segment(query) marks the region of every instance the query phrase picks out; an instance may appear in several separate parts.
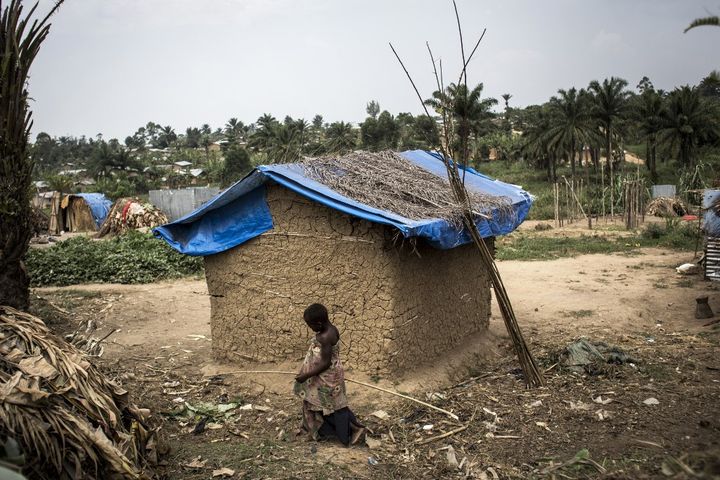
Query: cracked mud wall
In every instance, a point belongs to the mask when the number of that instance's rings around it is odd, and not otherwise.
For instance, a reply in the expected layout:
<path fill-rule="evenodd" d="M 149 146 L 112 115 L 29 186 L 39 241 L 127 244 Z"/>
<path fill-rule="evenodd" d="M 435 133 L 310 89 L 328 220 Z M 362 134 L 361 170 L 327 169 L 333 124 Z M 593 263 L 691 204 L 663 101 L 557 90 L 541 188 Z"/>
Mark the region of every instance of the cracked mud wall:
<path fill-rule="evenodd" d="M 341 354 L 346 365 L 383 370 L 382 331 L 389 322 L 393 283 L 393 270 L 387 267 L 391 260 L 384 251 L 391 246 L 386 227 L 347 216 L 308 200 L 282 187 L 268 184 L 267 197 L 274 224 L 274 229 L 229 251 L 206 257 L 206 276 L 211 297 L 211 323 L 214 353 L 218 356 L 230 360 L 276 361 L 300 359 L 304 354 L 312 334 L 303 321 L 302 312 L 311 303 L 319 302 L 327 305 L 332 320 L 341 332 Z"/>
<path fill-rule="evenodd" d="M 419 255 L 406 251 L 398 252 L 396 266 L 396 283 L 394 299 L 394 321 L 384 341 L 387 351 L 389 371 L 397 371 L 409 366 L 425 363 L 462 344 L 469 335 L 485 330 L 489 326 L 491 294 L 490 278 L 474 245 L 467 245 L 448 250 L 439 250 L 426 246 L 418 246 Z M 494 238 L 484 240 L 494 254 Z"/>
<path fill-rule="evenodd" d="M 472 282 L 467 283 L 468 252 L 466 248 L 443 251 L 420 247 L 422 259 L 407 248 L 399 249 L 391 243 L 394 232 L 391 228 L 348 216 L 318 204 L 277 185 L 268 184 L 267 197 L 274 224 L 274 229 L 226 252 L 206 257 L 206 275 L 211 301 L 211 322 L 213 350 L 217 357 L 232 361 L 272 361 L 301 360 L 313 333 L 303 323 L 302 314 L 307 305 L 317 302 L 327 305 L 332 320 L 341 332 L 341 355 L 346 366 L 370 373 L 385 374 L 415 365 L 458 344 L 465 335 L 486 327 L 489 310 L 489 290 L 482 275 L 472 276 Z M 455 318 L 457 333 L 439 333 L 437 327 L 451 327 Z M 466 292 L 449 287 L 462 280 L 467 285 Z M 453 304 L 446 303 L 442 297 L 452 294 Z M 441 319 L 435 325 L 430 319 Z"/>

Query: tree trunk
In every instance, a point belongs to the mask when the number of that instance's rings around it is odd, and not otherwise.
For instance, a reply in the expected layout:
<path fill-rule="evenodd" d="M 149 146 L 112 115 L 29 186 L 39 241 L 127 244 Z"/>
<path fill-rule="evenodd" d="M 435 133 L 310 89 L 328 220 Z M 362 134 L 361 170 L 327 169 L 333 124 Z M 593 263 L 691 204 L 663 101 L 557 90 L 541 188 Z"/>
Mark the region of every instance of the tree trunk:
<path fill-rule="evenodd" d="M 587 198 L 590 198 L 589 194 L 590 182 L 590 171 L 589 158 L 586 157 L 588 153 L 583 146 L 581 152 L 582 152 L 581 157 L 581 163 L 584 159 L 584 167 L 586 179 L 586 192 L 588 192 L 586 195 Z M 589 214 L 589 208 L 588 211 Z"/>
<path fill-rule="evenodd" d="M 7 305 L 20 310 L 26 310 L 29 304 L 29 276 L 22 260 L 28 248 L 31 234 L 31 228 L 30 221 L 31 215 L 28 195 L 16 187 L 14 192 L 8 192 L 0 197 L 0 204 L 8 204 L 8 198 L 17 202 L 16 210 L 11 213 L 0 213 L 0 305 Z M 29 180 L 25 186 L 29 192 Z"/>
<path fill-rule="evenodd" d="M 575 144 L 574 140 L 571 143 L 570 153 L 571 171 L 571 175 L 574 181 L 576 171 Z"/>
<path fill-rule="evenodd" d="M 657 145 L 654 138 L 651 144 L 650 151 L 648 157 L 648 161 L 650 165 L 650 170 L 651 178 L 654 183 L 657 182 L 658 176 L 657 176 L 656 153 Z"/>
<path fill-rule="evenodd" d="M 552 182 L 553 178 L 552 173 L 552 166 L 549 156 L 544 156 L 546 164 L 545 166 L 547 170 L 547 178 L 549 182 Z"/>
<path fill-rule="evenodd" d="M 597 174 L 599 170 L 599 164 L 598 155 L 595 147 L 591 146 L 589 150 L 589 152 L 594 169 L 594 173 Z"/>
<path fill-rule="evenodd" d="M 612 219 L 614 216 L 614 175 L 613 170 L 612 151 L 611 130 L 611 126 L 609 123 L 606 128 L 606 144 L 607 146 L 606 159 L 609 169 L 609 173 L 610 179 L 609 183 L 610 189 L 610 214 Z"/>

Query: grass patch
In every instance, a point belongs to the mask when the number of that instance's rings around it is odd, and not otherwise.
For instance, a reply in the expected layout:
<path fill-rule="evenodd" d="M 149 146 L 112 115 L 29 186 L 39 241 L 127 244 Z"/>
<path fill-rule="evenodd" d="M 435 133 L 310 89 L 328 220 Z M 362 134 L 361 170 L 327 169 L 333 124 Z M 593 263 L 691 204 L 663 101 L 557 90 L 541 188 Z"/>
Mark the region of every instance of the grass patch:
<path fill-rule="evenodd" d="M 520 233 L 516 233 L 499 240 L 496 245 L 496 255 L 498 260 L 547 260 L 565 257 L 571 257 L 583 254 L 608 253 L 614 253 L 636 248 L 629 244 L 602 236 L 593 236 L 583 235 L 576 237 L 536 237 Z"/>
<path fill-rule="evenodd" d="M 518 232 L 498 239 L 496 243 L 496 259 L 501 260 L 548 260 L 587 254 L 609 254 L 616 253 L 628 255 L 635 254 L 639 248 L 656 247 L 690 251 L 695 248 L 698 232 L 694 225 L 676 222 L 668 222 L 664 225 L 660 224 L 649 224 L 638 234 L 622 237 L 613 237 L 598 235 L 584 235 L 569 237 L 546 237 L 533 235 L 532 233 Z"/>
<path fill-rule="evenodd" d="M 26 256 L 26 264 L 31 276 L 31 286 L 62 286 L 89 283 L 148 283 L 163 279 L 176 278 L 201 273 L 203 269 L 202 259 L 179 254 L 164 242 L 154 238 L 149 234 L 130 232 L 124 235 L 105 240 L 92 240 L 86 237 L 77 237 L 64 241 L 45 249 L 31 249 Z M 67 294 L 71 296 L 93 295 L 80 290 L 76 290 Z"/>

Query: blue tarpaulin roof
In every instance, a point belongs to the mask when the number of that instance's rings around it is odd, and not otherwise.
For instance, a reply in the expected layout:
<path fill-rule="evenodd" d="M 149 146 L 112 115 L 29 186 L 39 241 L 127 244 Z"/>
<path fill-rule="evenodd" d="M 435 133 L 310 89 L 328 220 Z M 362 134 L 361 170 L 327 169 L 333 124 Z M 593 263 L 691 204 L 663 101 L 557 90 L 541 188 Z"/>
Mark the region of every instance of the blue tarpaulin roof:
<path fill-rule="evenodd" d="M 94 221 L 98 227 L 102 224 L 107 216 L 112 205 L 112 203 L 103 193 L 79 193 L 71 195 L 74 196 L 83 198 L 90 208 Z"/>
<path fill-rule="evenodd" d="M 300 164 L 278 164 L 258 167 L 247 176 L 190 214 L 173 222 L 154 229 L 154 233 L 180 252 L 189 255 L 203 256 L 219 253 L 241 244 L 273 228 L 272 218 L 265 196 L 265 182 L 272 181 L 316 202 L 344 213 L 373 222 L 396 227 L 406 238 L 421 237 L 435 248 L 448 249 L 471 242 L 469 233 L 452 225 L 441 219 L 412 220 L 389 211 L 377 209 L 349 198 L 307 177 Z M 483 238 L 511 233 L 525 219 L 532 203 L 532 197 L 520 187 L 495 180 L 467 167 L 465 181 L 467 188 L 481 193 L 509 198 L 515 215 L 501 215 L 495 210 L 491 219 L 479 219 L 476 224 Z M 400 153 L 409 161 L 443 178 L 447 175 L 442 160 L 434 154 L 419 150 Z"/>

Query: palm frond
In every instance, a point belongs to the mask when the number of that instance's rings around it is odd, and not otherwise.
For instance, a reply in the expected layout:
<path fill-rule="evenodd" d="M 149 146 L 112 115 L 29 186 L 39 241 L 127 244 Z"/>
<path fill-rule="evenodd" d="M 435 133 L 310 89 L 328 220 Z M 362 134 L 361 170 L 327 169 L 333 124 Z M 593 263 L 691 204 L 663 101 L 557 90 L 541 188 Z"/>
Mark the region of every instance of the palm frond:
<path fill-rule="evenodd" d="M 704 26 L 720 26 L 720 17 L 716 16 L 708 16 L 710 17 L 699 18 L 694 20 L 684 31 L 686 33 L 690 30 L 697 27 Z"/>
<path fill-rule="evenodd" d="M 142 472 L 148 460 L 145 456 L 148 442 L 155 441 L 154 431 L 148 425 L 146 415 L 129 403 L 128 392 L 111 382 L 88 361 L 84 354 L 68 343 L 52 334 L 40 319 L 7 307 L 0 307 L 0 351 L 4 360 L 0 366 L 0 435 L 14 438 L 26 453 L 27 462 L 25 468 L 39 478 L 113 478 L 134 479 L 147 478 Z"/>

